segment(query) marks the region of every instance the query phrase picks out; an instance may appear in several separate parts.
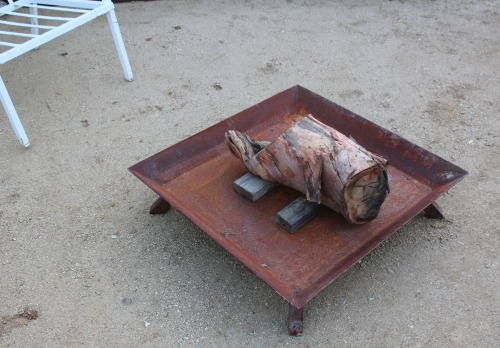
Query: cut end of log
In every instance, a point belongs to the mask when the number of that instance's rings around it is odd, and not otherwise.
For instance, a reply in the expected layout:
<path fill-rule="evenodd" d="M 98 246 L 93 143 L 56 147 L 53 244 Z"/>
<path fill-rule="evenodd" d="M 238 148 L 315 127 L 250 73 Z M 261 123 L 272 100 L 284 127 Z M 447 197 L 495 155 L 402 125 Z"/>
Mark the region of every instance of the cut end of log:
<path fill-rule="evenodd" d="M 344 195 L 347 208 L 347 214 L 346 218 L 353 224 L 362 224 L 370 221 L 376 218 L 389 190 L 387 175 L 384 167 L 380 165 L 357 174 L 352 180 L 352 184 L 348 184 L 345 188 Z"/>

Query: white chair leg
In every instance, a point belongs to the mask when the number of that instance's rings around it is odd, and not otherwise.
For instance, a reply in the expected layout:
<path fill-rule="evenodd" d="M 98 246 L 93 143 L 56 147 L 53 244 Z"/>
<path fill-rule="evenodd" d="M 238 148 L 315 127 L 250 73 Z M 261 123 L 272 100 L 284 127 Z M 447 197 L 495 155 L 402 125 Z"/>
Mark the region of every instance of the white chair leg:
<path fill-rule="evenodd" d="M 107 13 L 107 16 L 114 40 L 121 64 L 125 75 L 126 80 L 131 81 L 134 79 L 129 60 L 125 48 L 122 36 L 119 27 L 117 19 L 114 10 Z"/>
<path fill-rule="evenodd" d="M 38 17 L 32 17 L 31 20 L 31 26 L 32 24 L 31 30 L 31 34 L 35 35 L 39 35 L 39 28 L 37 27 L 39 23 L 38 22 Z M 30 7 L 29 10 L 30 15 L 35 16 L 39 15 L 38 14 L 38 9 L 35 7 Z"/>
<path fill-rule="evenodd" d="M 22 125 L 16 110 L 9 95 L 5 85 L 1 77 L 0 78 L 0 99 L 6 112 L 11 124 L 18 139 L 23 146 L 29 147 L 30 145 L 28 138 Z"/>

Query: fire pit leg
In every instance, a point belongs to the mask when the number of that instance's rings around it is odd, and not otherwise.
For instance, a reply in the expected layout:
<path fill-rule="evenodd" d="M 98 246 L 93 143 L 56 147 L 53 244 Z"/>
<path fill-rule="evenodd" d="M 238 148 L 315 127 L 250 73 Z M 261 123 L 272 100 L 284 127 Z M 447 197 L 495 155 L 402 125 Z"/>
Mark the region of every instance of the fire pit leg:
<path fill-rule="evenodd" d="M 303 311 L 304 307 L 300 308 L 297 308 L 290 303 L 289 303 L 288 326 L 289 335 L 294 336 L 302 335 L 303 331 Z"/>
<path fill-rule="evenodd" d="M 427 207 L 422 211 L 424 211 L 424 215 L 428 218 L 435 219 L 444 219 L 444 216 L 441 207 L 435 202 L 433 202 Z"/>
<path fill-rule="evenodd" d="M 168 211 L 171 205 L 165 200 L 161 197 L 159 197 L 151 206 L 149 212 L 149 213 L 154 215 L 157 214 L 162 214 Z"/>

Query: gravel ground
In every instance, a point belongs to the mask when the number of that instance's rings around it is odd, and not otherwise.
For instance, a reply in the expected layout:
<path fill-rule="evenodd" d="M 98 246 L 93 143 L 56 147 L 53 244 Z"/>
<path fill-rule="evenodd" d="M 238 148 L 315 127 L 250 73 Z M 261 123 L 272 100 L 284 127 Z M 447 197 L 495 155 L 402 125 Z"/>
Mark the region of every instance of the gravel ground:
<path fill-rule="evenodd" d="M 180 1 L 127 2 L 117 5 L 117 14 L 135 76 L 133 83 L 124 81 L 106 19 L 101 18 L 3 66 L 0 70 L 33 145 L 27 150 L 19 145 L 3 112 L 0 118 L 0 347 L 329 347 L 333 346 L 416 347 L 498 347 L 499 331 L 499 165 L 499 51 L 500 7 L 498 1 L 327 1 L 301 0 L 273 1 Z M 306 306 L 305 336 L 289 337 L 286 328 L 287 303 L 174 209 L 161 216 L 148 215 L 148 207 L 157 196 L 126 170 L 129 166 L 252 105 L 298 83 L 468 170 L 469 176 L 438 200 L 447 218 L 440 221 L 417 217 L 329 286 Z"/>

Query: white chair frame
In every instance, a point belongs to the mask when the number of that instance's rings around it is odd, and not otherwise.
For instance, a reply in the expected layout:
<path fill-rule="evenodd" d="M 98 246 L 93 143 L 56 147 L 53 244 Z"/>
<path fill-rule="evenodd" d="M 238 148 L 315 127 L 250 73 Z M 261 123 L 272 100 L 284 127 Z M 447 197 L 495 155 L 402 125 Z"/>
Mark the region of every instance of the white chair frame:
<path fill-rule="evenodd" d="M 8 5 L 0 8 L 0 40 L 8 39 L 11 41 L 0 41 L 0 49 L 3 45 L 4 50 L 0 55 L 0 65 L 5 63 L 50 41 L 102 15 L 106 14 L 126 80 L 133 81 L 133 75 L 114 10 L 114 5 L 111 0 L 90 1 L 86 0 L 8 0 Z M 0 75 L 0 98 L 18 140 L 27 148 L 30 144 L 28 138 L 4 83 Z M 44 15 L 39 15 L 39 11 L 43 11 Z"/>

